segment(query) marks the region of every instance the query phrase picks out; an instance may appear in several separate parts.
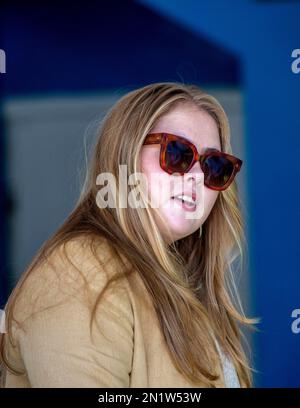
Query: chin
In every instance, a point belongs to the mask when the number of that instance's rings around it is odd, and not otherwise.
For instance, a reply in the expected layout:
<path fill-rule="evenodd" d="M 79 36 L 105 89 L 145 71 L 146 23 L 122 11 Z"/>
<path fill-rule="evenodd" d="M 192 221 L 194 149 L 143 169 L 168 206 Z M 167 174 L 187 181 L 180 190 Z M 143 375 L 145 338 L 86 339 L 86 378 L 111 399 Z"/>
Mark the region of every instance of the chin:
<path fill-rule="evenodd" d="M 172 236 L 176 238 L 173 240 L 178 240 L 186 237 L 192 234 L 192 233 L 196 231 L 193 229 L 175 229 L 173 230 L 172 228 Z"/>

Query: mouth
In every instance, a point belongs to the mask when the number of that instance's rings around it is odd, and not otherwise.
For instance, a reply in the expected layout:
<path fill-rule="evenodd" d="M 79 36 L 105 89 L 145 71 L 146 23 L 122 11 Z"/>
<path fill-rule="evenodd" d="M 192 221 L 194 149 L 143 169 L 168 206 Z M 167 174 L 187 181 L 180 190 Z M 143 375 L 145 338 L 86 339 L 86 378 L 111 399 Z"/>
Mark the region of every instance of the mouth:
<path fill-rule="evenodd" d="M 180 201 L 184 209 L 191 211 L 192 211 L 196 208 L 196 204 L 195 195 L 193 194 L 192 196 L 183 194 L 175 196 L 170 197 L 172 198 L 171 199 Z"/>

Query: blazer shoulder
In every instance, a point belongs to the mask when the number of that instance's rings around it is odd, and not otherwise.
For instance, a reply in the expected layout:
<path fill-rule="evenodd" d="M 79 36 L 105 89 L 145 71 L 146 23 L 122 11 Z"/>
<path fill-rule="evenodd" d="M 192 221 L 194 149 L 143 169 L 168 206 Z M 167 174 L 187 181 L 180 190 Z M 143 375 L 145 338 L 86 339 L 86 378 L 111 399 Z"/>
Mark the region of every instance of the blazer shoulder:
<path fill-rule="evenodd" d="M 44 259 L 34 266 L 24 281 L 19 291 L 15 306 L 15 315 L 18 321 L 22 321 L 28 318 L 31 314 L 50 307 L 75 299 L 80 302 L 93 304 L 110 279 L 115 277 L 119 277 L 114 284 L 114 289 L 117 285 L 120 289 L 127 292 L 128 286 L 128 282 L 122 275 L 124 271 L 124 265 L 120 260 L 116 252 L 110 244 L 105 238 L 100 238 L 95 240 L 93 246 L 91 240 L 82 236 L 77 236 L 58 246 Z"/>
<path fill-rule="evenodd" d="M 128 387 L 132 365 L 133 347 L 134 317 L 131 302 L 126 283 L 122 278 L 106 292 L 100 303 L 96 302 L 109 277 L 118 271 L 119 264 L 114 257 L 114 252 L 107 246 L 107 242 L 98 242 L 96 255 L 86 240 L 75 239 L 56 249 L 45 263 L 34 269 L 26 281 L 26 286 L 19 297 L 17 315 L 22 318 L 21 330 L 16 332 L 17 348 L 13 350 L 9 347 L 11 361 L 24 365 L 32 387 Z M 97 306 L 92 320 L 92 309 Z"/>

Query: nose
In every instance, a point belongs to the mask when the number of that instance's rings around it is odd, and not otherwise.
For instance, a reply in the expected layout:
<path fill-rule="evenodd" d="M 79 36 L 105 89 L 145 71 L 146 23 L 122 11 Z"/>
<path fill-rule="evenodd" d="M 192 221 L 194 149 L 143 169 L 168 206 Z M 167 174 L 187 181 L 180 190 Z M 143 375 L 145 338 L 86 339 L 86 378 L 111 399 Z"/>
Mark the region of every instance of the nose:
<path fill-rule="evenodd" d="M 186 180 L 189 181 L 189 180 L 196 181 L 197 184 L 202 182 L 202 177 L 204 177 L 204 174 L 201 168 L 200 161 L 198 161 L 200 160 L 196 161 L 192 167 L 186 175 Z"/>
<path fill-rule="evenodd" d="M 191 176 L 191 177 L 195 174 L 203 173 L 202 169 L 201 168 L 200 162 L 201 161 L 197 160 L 187 174 L 190 174 Z"/>

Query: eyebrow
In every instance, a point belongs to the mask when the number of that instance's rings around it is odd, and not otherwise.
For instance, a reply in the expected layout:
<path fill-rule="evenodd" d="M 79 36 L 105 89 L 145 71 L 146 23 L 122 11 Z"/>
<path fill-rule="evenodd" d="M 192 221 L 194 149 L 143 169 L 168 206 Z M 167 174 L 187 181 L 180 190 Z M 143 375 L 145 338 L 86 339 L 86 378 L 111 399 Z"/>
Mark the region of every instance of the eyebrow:
<path fill-rule="evenodd" d="M 215 150 L 219 152 L 221 152 L 221 150 L 219 148 L 215 147 L 206 147 L 205 146 L 204 151 L 209 150 Z"/>
<path fill-rule="evenodd" d="M 220 152 L 222 151 L 217 147 L 215 146 L 207 146 L 203 148 L 203 151 L 205 151 L 213 149 Z M 186 139 L 190 142 L 194 144 L 195 145 L 194 141 L 192 141 L 189 137 L 184 134 L 185 133 L 179 132 L 182 133 L 182 136 L 180 136 Z M 176 134 L 178 133 L 173 133 Z"/>

